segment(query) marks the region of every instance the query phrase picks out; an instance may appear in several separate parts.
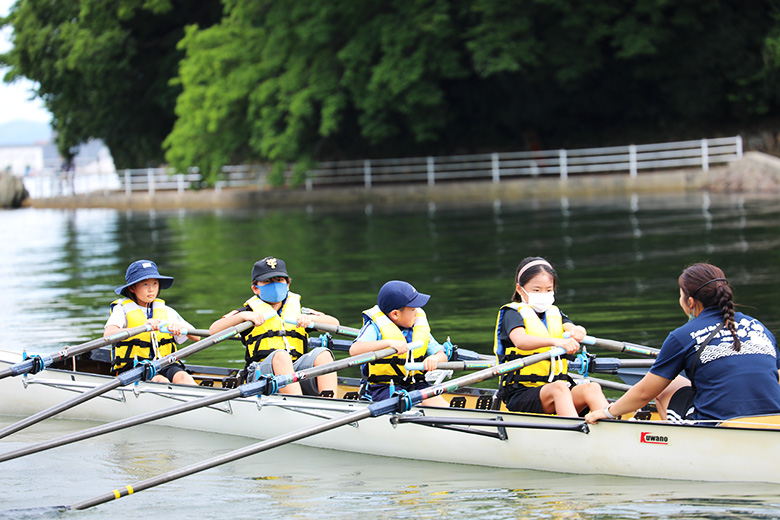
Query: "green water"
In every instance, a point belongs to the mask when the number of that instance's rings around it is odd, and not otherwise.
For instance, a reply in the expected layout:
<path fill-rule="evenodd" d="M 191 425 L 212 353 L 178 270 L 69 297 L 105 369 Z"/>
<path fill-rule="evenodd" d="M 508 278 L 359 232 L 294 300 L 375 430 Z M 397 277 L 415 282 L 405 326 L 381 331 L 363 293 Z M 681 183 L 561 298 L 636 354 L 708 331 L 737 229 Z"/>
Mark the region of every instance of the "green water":
<path fill-rule="evenodd" d="M 773 329 L 780 329 L 780 306 L 774 292 L 780 246 L 780 213 L 774 201 L 745 201 L 738 198 L 712 200 L 699 195 L 650 198 L 632 197 L 582 201 L 519 202 L 513 205 L 410 209 L 397 213 L 379 211 L 316 213 L 301 211 L 144 212 L 27 210 L 0 213 L 3 225 L 0 237 L 8 245 L 0 258 L 6 274 L 0 284 L 7 303 L 0 348 L 45 350 L 93 338 L 102 331 L 115 286 L 123 284 L 126 265 L 140 257 L 155 260 L 163 274 L 175 276 L 175 284 L 161 296 L 197 328 L 204 328 L 251 296 L 250 275 L 253 262 L 269 254 L 286 260 L 294 291 L 303 295 L 303 304 L 338 317 L 345 326 L 360 327 L 360 312 L 374 304 L 378 288 L 389 279 L 405 279 L 432 297 L 426 309 L 435 336 L 483 353 L 490 353 L 497 309 L 510 298 L 516 266 L 526 256 L 544 255 L 559 272 L 557 303 L 576 323 L 584 325 L 592 335 L 659 347 L 668 332 L 686 319 L 677 305 L 677 275 L 691 262 L 708 261 L 723 267 L 745 312 L 756 316 Z M 229 364 L 240 358 L 233 347 L 217 347 L 194 356 L 195 361 Z"/>
<path fill-rule="evenodd" d="M 254 261 L 270 254 L 284 259 L 304 305 L 337 316 L 345 326 L 359 327 L 361 311 L 373 305 L 378 288 L 389 279 L 405 279 L 432 296 L 426 309 L 435 336 L 483 353 L 490 353 L 497 309 L 510 298 L 516 266 L 524 256 L 544 256 L 556 266 L 559 278 L 558 306 L 593 335 L 657 347 L 686 318 L 678 306 L 677 275 L 690 263 L 707 260 L 724 268 L 743 311 L 758 318 L 777 333 L 780 323 L 776 281 L 780 248 L 780 206 L 773 200 L 693 196 L 621 197 L 599 199 L 539 201 L 452 207 L 428 206 L 398 210 L 369 206 L 360 211 L 284 211 L 154 212 L 27 210 L 0 212 L 0 290 L 5 304 L 0 312 L 0 348 L 45 352 L 98 337 L 128 263 L 140 258 L 155 259 L 163 274 L 175 276 L 175 284 L 161 296 L 197 328 L 204 328 L 250 296 L 250 272 Z M 175 518 L 247 518 L 265 515 L 295 517 L 364 518 L 368 508 L 383 518 L 780 518 L 780 489 L 769 485 L 681 483 L 478 468 L 347 455 L 323 450 L 290 447 L 263 457 L 259 456 L 124 499 L 91 512 L 67 514 L 93 518 L 158 515 Z M 11 462 L 0 473 L 0 488 L 7 490 L 0 508 L 0 518 L 59 517 L 45 512 L 22 514 L 10 509 L 71 502 L 244 445 L 249 441 L 151 426 Z M 2 452 L 81 428 L 70 421 L 50 420 L 1 442 Z M 226 341 L 190 358 L 188 362 L 240 366 L 243 362 L 242 346 Z M 566 447 L 539 447 L 554 456 L 565 456 Z M 42 475 L 39 485 L 24 478 L 29 474 Z"/>

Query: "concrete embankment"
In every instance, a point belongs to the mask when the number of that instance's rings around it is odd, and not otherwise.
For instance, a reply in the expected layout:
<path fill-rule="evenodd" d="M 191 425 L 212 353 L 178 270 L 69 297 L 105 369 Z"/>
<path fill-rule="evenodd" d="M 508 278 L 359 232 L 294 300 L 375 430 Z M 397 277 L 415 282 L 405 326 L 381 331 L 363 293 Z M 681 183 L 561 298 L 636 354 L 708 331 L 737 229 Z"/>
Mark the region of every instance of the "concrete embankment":
<path fill-rule="evenodd" d="M 556 177 L 530 177 L 506 180 L 496 183 L 489 181 L 441 182 L 433 186 L 425 184 L 412 184 L 401 186 L 383 186 L 367 189 L 361 186 L 332 188 L 318 187 L 308 192 L 303 188 L 250 189 L 192 190 L 181 193 L 173 191 L 158 191 L 152 196 L 146 193 L 135 193 L 129 196 L 122 192 L 99 192 L 82 195 L 28 201 L 32 207 L 61 208 L 111 208 L 137 210 L 160 209 L 277 208 L 347 209 L 371 205 L 376 207 L 426 203 L 443 204 L 466 204 L 478 202 L 511 202 L 527 199 L 551 199 L 565 197 L 582 199 L 627 194 L 654 194 L 696 192 L 704 190 L 722 193 L 745 192 L 780 195 L 780 159 L 756 152 L 748 152 L 741 160 L 726 166 L 713 167 L 707 172 L 697 168 L 657 172 L 640 172 L 635 178 L 623 173 L 592 175 L 571 175 L 566 181 Z"/>

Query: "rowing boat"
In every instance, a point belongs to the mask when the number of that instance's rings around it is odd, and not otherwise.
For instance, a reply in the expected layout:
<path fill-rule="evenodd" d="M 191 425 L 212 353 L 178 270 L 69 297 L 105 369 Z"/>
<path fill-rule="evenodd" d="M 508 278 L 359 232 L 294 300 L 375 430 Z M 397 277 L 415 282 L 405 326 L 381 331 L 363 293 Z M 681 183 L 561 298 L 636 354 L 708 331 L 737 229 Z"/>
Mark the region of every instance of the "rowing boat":
<path fill-rule="evenodd" d="M 758 418 L 729 421 L 727 428 L 722 425 L 678 425 L 654 421 L 630 420 L 605 420 L 589 427 L 580 419 L 492 410 L 492 392 L 487 389 L 470 389 L 459 399 L 450 399 L 467 407 L 439 408 L 416 406 L 407 412 L 373 418 L 302 439 L 298 443 L 314 447 L 410 459 L 581 474 L 602 474 L 632 477 L 710 481 L 780 482 L 780 473 L 775 469 L 780 458 L 780 425 Z M 237 399 L 158 420 L 155 424 L 265 440 L 359 410 L 368 403 L 346 397 L 351 389 L 344 385 L 335 399 L 306 396 L 268 395 Z M 236 384 L 235 370 L 188 366 L 196 371 L 201 387 L 142 382 L 118 388 L 60 414 L 62 418 L 109 422 L 165 408 L 180 402 L 210 396 Z M 27 416 L 105 383 L 110 376 L 87 372 L 101 364 L 85 358 L 54 365 L 36 374 L 0 380 L 0 415 Z M 23 360 L 20 353 L 0 350 L 0 370 Z"/>

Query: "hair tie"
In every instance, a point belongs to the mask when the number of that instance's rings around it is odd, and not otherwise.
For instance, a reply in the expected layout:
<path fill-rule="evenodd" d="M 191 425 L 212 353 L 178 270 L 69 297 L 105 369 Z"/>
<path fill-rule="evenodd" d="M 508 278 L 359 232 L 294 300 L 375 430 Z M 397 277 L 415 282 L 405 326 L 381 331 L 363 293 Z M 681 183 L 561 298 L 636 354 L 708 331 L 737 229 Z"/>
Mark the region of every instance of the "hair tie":
<path fill-rule="evenodd" d="M 695 296 L 699 291 L 701 289 L 705 286 L 713 282 L 721 281 L 725 281 L 728 285 L 728 280 L 724 278 L 715 278 L 701 284 L 691 295 L 691 298 L 695 298 Z"/>
<path fill-rule="evenodd" d="M 546 265 L 552 269 L 553 269 L 550 263 L 545 260 L 541 259 L 539 260 L 535 260 L 530 262 L 521 268 L 518 274 L 516 283 L 518 283 L 524 272 L 531 267 L 539 265 Z"/>

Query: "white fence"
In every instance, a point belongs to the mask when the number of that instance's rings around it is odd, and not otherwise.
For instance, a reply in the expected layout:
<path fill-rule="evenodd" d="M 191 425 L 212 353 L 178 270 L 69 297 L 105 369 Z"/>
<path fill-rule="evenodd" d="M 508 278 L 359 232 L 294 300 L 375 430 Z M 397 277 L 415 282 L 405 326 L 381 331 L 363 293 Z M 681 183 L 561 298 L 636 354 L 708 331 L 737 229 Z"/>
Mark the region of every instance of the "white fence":
<path fill-rule="evenodd" d="M 707 171 L 711 165 L 727 163 L 740 159 L 743 154 L 742 137 L 732 137 L 665 143 L 567 150 L 510 152 L 453 156 L 323 162 L 307 173 L 305 184 L 307 190 L 330 186 L 362 186 L 368 189 L 380 185 L 423 183 L 432 186 L 440 182 L 475 180 L 491 180 L 495 183 L 508 179 L 527 177 L 555 176 L 565 180 L 570 175 L 622 172 L 633 177 L 643 170 L 699 167 Z M 96 192 L 123 191 L 128 195 L 140 191 L 153 195 L 156 191 L 197 189 L 205 187 L 196 168 L 186 173 L 178 173 L 169 168 L 124 169 L 111 173 L 63 175 L 60 171 L 49 177 L 24 177 L 24 183 L 33 198 L 39 198 Z M 225 166 L 215 188 L 256 186 L 260 190 L 267 185 L 271 167 L 263 165 Z M 290 179 L 292 174 L 289 170 L 285 176 Z"/>
<path fill-rule="evenodd" d="M 707 171 L 712 164 L 732 162 L 742 157 L 743 151 L 741 136 L 667 143 L 568 150 L 511 152 L 440 157 L 423 157 L 399 159 L 383 159 L 356 161 L 322 162 L 307 175 L 306 188 L 310 190 L 317 186 L 360 185 L 370 188 L 375 185 L 393 183 L 424 182 L 431 186 L 441 182 L 483 179 L 498 183 L 503 179 L 554 175 L 564 179 L 573 174 L 584 174 L 624 172 L 633 177 L 641 170 L 699 167 Z"/>

